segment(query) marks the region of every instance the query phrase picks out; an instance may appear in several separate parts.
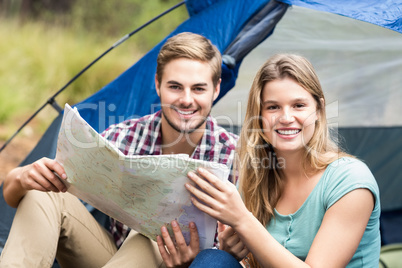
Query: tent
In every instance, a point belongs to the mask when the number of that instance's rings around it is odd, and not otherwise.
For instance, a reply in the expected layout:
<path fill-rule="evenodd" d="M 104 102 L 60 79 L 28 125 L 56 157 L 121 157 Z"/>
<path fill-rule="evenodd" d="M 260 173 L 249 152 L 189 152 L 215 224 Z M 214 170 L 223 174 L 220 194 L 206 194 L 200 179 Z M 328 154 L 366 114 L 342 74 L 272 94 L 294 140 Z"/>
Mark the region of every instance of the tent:
<path fill-rule="evenodd" d="M 242 122 L 242 115 L 238 107 L 244 107 L 247 94 L 253 76 L 262 62 L 255 64 L 256 60 L 264 60 L 276 51 L 297 51 L 307 56 L 326 79 L 321 79 L 328 98 L 332 101 L 328 104 L 330 121 L 340 135 L 344 137 L 344 144 L 348 151 L 362 159 L 368 164 L 378 181 L 381 193 L 381 201 L 384 217 L 382 217 L 383 244 L 394 242 L 396 233 L 401 242 L 402 197 L 398 192 L 402 187 L 402 181 L 396 170 L 402 157 L 402 121 L 400 117 L 402 94 L 401 82 L 402 58 L 397 56 L 401 49 L 402 29 L 402 0 L 335 1 L 325 0 L 308 1 L 304 0 L 187 0 L 185 3 L 190 17 L 165 38 L 180 32 L 188 31 L 202 34 L 211 40 L 220 50 L 224 56 L 221 94 L 218 99 L 213 112 L 219 120 L 231 130 L 237 132 Z M 156 56 L 165 39 L 131 67 L 109 84 L 90 97 L 75 105 L 84 119 L 100 132 L 110 124 L 132 117 L 138 117 L 158 109 L 159 100 L 154 88 L 154 77 L 156 66 Z M 54 121 L 35 148 L 21 164 L 28 164 L 44 156 L 55 157 L 57 135 L 61 120 L 61 114 Z M 361 55 L 362 45 L 371 40 L 374 46 Z M 227 107 L 229 103 L 237 105 L 230 116 L 220 105 Z M 371 59 L 370 64 L 361 65 L 359 61 L 367 57 Z M 250 71 L 249 75 L 243 73 L 243 62 L 250 64 L 245 69 Z M 350 32 L 353 36 L 345 37 L 340 37 L 340 33 Z M 361 34 L 366 31 L 368 40 L 360 40 Z M 253 54 L 259 48 L 266 49 L 257 56 Z M 394 74 L 385 79 L 379 79 L 382 74 Z M 10 216 L 5 224 L 9 226 L 13 211 L 9 212 Z M 340 61 L 340 55 L 345 56 L 344 61 Z M 241 91 L 241 98 L 234 97 Z M 5 209 L 6 204 L 2 204 L 0 209 Z M 245 81 L 239 80 L 245 77 Z"/>

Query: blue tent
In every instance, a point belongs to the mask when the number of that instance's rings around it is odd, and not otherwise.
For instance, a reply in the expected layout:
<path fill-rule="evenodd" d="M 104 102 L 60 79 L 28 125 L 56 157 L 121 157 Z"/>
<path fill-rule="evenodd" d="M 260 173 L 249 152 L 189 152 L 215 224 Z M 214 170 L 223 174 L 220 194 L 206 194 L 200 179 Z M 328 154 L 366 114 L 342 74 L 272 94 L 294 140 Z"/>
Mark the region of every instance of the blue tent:
<path fill-rule="evenodd" d="M 276 26 L 292 5 L 335 14 L 374 24 L 396 32 L 402 33 L 402 0 L 331 1 L 327 0 L 308 1 L 304 0 L 208 0 L 204 1 L 196 0 L 187 0 L 185 3 L 190 17 L 179 26 L 162 41 L 131 67 L 109 84 L 90 97 L 75 105 L 84 119 L 98 131 L 102 131 L 109 125 L 131 117 L 139 117 L 158 109 L 159 99 L 155 91 L 154 78 L 156 67 L 156 59 L 159 49 L 167 38 L 178 33 L 187 31 L 201 34 L 207 37 L 217 46 L 224 56 L 221 93 L 217 101 L 232 89 L 235 85 L 239 70 L 244 58 L 257 46 L 273 33 Z M 397 126 L 377 128 L 340 128 L 339 132 L 344 136 L 350 153 L 357 155 L 368 163 L 379 183 L 380 189 L 383 194 L 381 200 L 383 208 L 386 229 L 382 233 L 387 234 L 384 243 L 390 243 L 395 233 L 399 232 L 399 239 L 402 235 L 399 225 L 395 227 L 394 223 L 402 218 L 402 197 L 397 191 L 402 188 L 402 181 L 398 177 L 398 160 L 402 159 L 402 154 L 396 149 L 402 147 L 402 123 Z M 28 164 L 44 156 L 51 157 L 55 156 L 58 131 L 61 121 L 61 114 L 52 124 L 34 149 L 21 164 Z M 4 230 L 10 225 L 14 210 L 7 208 L 2 204 L 0 208 L 8 211 L 11 216 L 3 220 L 4 228 L 0 226 Z M 374 145 L 382 150 L 366 150 Z M 8 236 L 6 231 L 2 232 L 0 238 Z M 0 246 L 4 241 L 0 240 Z"/>

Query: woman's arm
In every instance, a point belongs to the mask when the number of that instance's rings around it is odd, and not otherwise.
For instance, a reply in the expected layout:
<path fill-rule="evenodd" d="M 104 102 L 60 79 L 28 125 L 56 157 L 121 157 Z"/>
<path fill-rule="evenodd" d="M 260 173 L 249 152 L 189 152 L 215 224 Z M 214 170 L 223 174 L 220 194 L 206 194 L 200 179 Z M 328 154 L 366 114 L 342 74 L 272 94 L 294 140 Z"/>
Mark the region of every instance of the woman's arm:
<path fill-rule="evenodd" d="M 349 262 L 353 256 L 361 240 L 374 207 L 375 201 L 372 193 L 367 189 L 362 188 L 351 191 L 338 200 L 335 204 L 330 207 L 325 214 L 320 229 L 316 235 L 307 257 L 306 262 L 313 266 L 317 266 L 324 263 L 330 264 L 337 267 L 345 267 Z"/>
<path fill-rule="evenodd" d="M 358 247 L 374 205 L 373 197 L 370 191 L 363 189 L 354 190 L 337 201 L 326 213 L 321 226 L 314 240 L 305 262 L 301 261 L 272 237 L 266 229 L 245 207 L 238 192 L 234 186 L 220 181 L 212 174 L 204 170 L 198 170 L 199 174 L 205 178 L 205 180 L 191 172 L 189 176 L 204 192 L 200 191 L 188 184 L 186 186 L 197 199 L 193 199 L 194 205 L 211 216 L 233 227 L 242 241 L 264 267 L 316 267 L 330 266 L 337 267 L 344 267 L 350 260 Z"/>
<path fill-rule="evenodd" d="M 20 201 L 29 190 L 49 191 L 60 192 L 65 192 L 67 189 L 64 183 L 58 178 L 66 179 L 67 177 L 63 168 L 57 161 L 47 158 L 43 158 L 31 164 L 22 167 L 18 167 L 12 170 L 8 173 L 4 182 L 3 191 L 4 198 L 8 205 L 12 207 L 17 207 Z"/>

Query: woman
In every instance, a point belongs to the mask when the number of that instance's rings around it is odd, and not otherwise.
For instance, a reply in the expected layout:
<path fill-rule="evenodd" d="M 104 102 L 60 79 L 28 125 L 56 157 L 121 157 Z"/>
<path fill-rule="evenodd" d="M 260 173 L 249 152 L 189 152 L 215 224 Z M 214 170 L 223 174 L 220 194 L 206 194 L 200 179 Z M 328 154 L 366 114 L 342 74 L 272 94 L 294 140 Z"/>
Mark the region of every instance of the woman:
<path fill-rule="evenodd" d="M 190 184 L 186 184 L 187 189 L 192 193 L 194 205 L 229 227 L 220 233 L 221 247 L 240 261 L 249 250 L 247 261 L 253 267 L 378 267 L 380 247 L 379 219 L 380 213 L 380 203 L 378 186 L 372 174 L 364 163 L 341 151 L 330 139 L 326 120 L 325 101 L 322 89 L 317 76 L 310 62 L 301 56 L 285 54 L 273 56 L 261 67 L 254 80 L 249 96 L 246 117 L 240 138 L 239 157 L 236 165 L 239 170 L 239 194 L 234 186 L 221 181 L 210 173 L 201 169 L 194 173 L 190 173 L 189 177 L 202 191 Z M 218 250 L 209 250 L 196 258 L 192 265 L 197 266 L 199 261 L 217 254 Z"/>

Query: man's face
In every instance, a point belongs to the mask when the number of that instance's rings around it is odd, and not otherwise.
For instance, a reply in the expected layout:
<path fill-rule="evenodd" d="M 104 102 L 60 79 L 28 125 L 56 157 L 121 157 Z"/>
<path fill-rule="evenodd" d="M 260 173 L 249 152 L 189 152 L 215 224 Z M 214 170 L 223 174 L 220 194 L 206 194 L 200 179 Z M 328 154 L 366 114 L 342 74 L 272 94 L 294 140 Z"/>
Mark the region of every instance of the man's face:
<path fill-rule="evenodd" d="M 206 119 L 210 113 L 213 102 L 219 94 L 220 87 L 219 83 L 215 88 L 212 81 L 212 71 L 210 65 L 206 62 L 202 62 L 184 58 L 180 58 L 171 61 L 165 66 L 160 84 L 156 76 L 156 81 L 155 81 L 157 93 L 161 99 L 162 113 L 162 126 L 169 128 L 181 133 L 191 133 L 198 129 L 204 130 Z"/>

